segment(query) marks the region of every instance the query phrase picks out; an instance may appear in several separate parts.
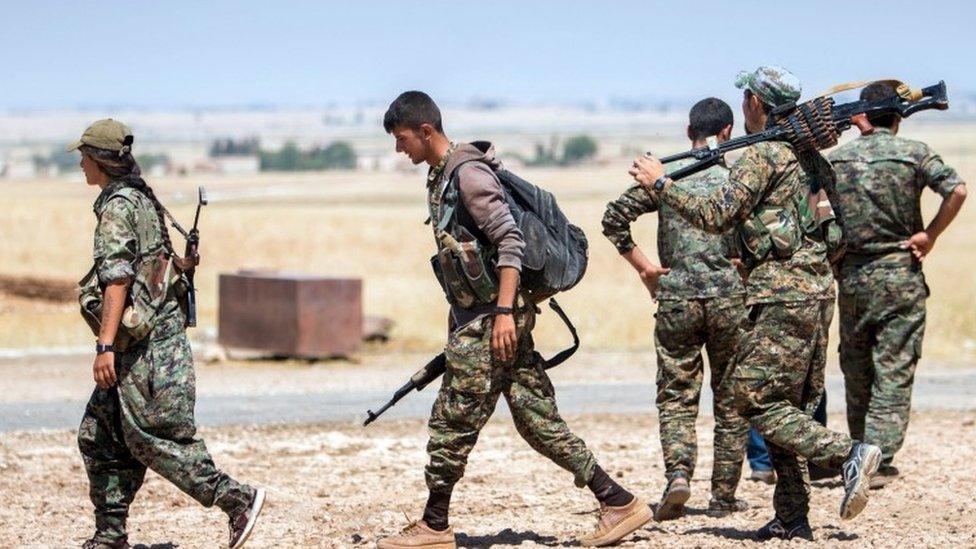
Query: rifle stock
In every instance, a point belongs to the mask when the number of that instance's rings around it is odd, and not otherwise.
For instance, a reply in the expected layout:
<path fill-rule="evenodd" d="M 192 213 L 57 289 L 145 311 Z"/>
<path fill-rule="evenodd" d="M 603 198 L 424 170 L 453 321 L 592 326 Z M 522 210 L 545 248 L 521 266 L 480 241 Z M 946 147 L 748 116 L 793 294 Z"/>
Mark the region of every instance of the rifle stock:
<path fill-rule="evenodd" d="M 408 382 L 402 386 L 396 391 L 391 399 L 375 412 L 371 410 L 367 410 L 367 418 L 362 425 L 365 427 L 371 423 L 393 406 L 413 390 L 421 391 L 434 380 L 441 376 L 446 370 L 446 355 L 442 353 L 436 356 L 420 369 L 412 375 Z"/>

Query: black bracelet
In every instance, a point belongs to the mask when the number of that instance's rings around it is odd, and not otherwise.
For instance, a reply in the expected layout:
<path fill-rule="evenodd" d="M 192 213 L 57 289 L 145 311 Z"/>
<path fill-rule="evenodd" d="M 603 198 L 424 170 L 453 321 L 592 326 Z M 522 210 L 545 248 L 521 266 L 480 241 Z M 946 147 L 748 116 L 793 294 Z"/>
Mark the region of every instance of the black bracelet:
<path fill-rule="evenodd" d="M 495 305 L 492 310 L 493 315 L 511 315 L 514 313 L 514 309 L 511 307 L 504 307 Z"/>
<path fill-rule="evenodd" d="M 653 189 L 656 191 L 662 191 L 664 188 L 666 182 L 669 178 L 667 174 L 664 174 L 653 183 Z"/>
<path fill-rule="evenodd" d="M 109 352 L 114 352 L 115 350 L 113 344 L 102 344 L 97 342 L 95 348 L 96 346 L 96 354 L 98 355 Z"/>

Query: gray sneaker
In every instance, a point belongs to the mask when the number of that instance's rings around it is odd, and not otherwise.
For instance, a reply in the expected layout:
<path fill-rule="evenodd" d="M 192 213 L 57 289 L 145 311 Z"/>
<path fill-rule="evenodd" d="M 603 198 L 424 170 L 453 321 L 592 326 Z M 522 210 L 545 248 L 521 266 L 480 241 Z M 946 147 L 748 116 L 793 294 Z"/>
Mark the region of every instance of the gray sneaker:
<path fill-rule="evenodd" d="M 676 519 L 684 515 L 685 511 L 684 505 L 690 497 L 690 487 L 688 479 L 684 474 L 675 474 L 669 482 L 663 494 L 660 502 L 655 509 L 654 516 L 655 521 L 663 521 Z"/>
<path fill-rule="evenodd" d="M 857 516 L 866 507 L 871 478 L 877 471 L 881 462 L 882 452 L 877 446 L 859 442 L 855 442 L 847 460 L 843 463 L 842 474 L 845 492 L 840 508 L 841 519 L 850 520 Z"/>

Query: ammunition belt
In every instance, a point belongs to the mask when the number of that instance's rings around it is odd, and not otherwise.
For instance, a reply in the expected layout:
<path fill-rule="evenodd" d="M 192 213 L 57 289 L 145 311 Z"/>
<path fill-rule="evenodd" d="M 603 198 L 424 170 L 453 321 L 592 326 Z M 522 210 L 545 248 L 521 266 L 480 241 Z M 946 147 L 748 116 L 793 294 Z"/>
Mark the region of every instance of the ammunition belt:
<path fill-rule="evenodd" d="M 784 131 L 786 139 L 792 144 L 797 151 L 804 151 L 819 150 L 831 147 L 837 144 L 841 129 L 837 127 L 832 115 L 834 100 L 828 97 L 818 97 L 810 101 L 800 104 L 777 120 L 776 124 Z"/>

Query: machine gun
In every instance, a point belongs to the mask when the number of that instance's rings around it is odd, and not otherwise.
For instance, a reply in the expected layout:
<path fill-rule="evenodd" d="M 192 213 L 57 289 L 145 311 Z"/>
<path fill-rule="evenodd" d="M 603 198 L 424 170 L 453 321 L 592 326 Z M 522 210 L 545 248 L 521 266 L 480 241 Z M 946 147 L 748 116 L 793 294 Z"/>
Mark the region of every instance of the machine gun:
<path fill-rule="evenodd" d="M 194 328 L 197 324 L 196 300 L 194 280 L 195 269 L 200 263 L 199 248 L 199 237 L 198 224 L 201 208 L 208 204 L 206 188 L 201 185 L 198 189 L 198 202 L 192 228 L 188 231 L 184 230 L 174 218 L 166 212 L 173 226 L 186 240 L 184 257 L 175 259 L 177 267 L 185 274 L 188 284 L 188 290 L 186 300 L 186 325 Z"/>
<path fill-rule="evenodd" d="M 944 110 L 949 109 L 945 82 L 941 80 L 938 84 L 917 90 L 912 90 L 903 85 L 899 87 L 899 94 L 889 98 L 873 101 L 858 101 L 837 105 L 832 97 L 820 96 L 799 105 L 792 103 L 778 107 L 771 112 L 765 129 L 760 132 L 735 138 L 725 142 L 695 149 L 661 158 L 663 164 L 686 158 L 693 158 L 698 161 L 669 173 L 667 177 L 677 180 L 705 169 L 719 162 L 725 153 L 765 141 L 785 141 L 793 145 L 797 152 L 825 149 L 837 144 L 839 135 L 855 124 L 865 133 L 870 133 L 870 125 L 865 118 L 867 114 L 880 113 L 896 113 L 903 117 L 907 117 L 916 112 L 929 109 Z"/>
<path fill-rule="evenodd" d="M 419 392 L 445 372 L 447 367 L 446 357 L 444 353 L 440 353 L 432 359 L 412 376 L 407 383 L 402 386 L 396 391 L 391 399 L 375 412 L 367 409 L 367 417 L 363 424 L 364 427 L 368 425 L 412 391 L 415 390 Z M 555 300 L 550 298 L 549 306 L 560 318 L 565 323 L 573 338 L 573 345 L 559 353 L 550 359 L 545 360 L 545 369 L 549 369 L 559 365 L 573 355 L 579 346 L 580 341 L 576 330 L 560 306 Z"/>

